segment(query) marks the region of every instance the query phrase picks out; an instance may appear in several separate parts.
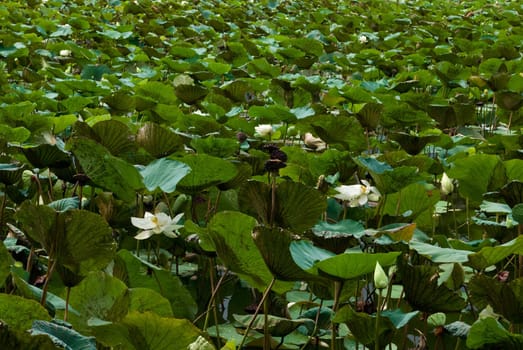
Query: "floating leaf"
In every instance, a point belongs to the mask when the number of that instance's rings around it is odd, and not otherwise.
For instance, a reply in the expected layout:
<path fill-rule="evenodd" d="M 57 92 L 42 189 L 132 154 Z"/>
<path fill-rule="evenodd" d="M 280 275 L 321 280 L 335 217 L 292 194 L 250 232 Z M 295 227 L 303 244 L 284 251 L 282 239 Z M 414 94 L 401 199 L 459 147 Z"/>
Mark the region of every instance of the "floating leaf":
<path fill-rule="evenodd" d="M 178 182 L 192 170 L 184 163 L 174 160 L 166 158 L 161 158 L 155 160 L 139 171 L 142 176 L 144 185 L 147 189 L 152 192 L 158 189 L 166 193 L 171 193 L 175 191 Z"/>

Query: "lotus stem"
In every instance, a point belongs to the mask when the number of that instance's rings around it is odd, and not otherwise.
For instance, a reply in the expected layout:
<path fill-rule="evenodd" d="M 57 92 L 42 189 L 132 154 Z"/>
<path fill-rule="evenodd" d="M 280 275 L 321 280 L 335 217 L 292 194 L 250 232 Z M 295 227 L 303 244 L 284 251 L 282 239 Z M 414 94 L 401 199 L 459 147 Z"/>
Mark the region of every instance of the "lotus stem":
<path fill-rule="evenodd" d="M 262 295 L 262 299 L 258 305 L 252 318 L 247 327 L 245 331 L 245 333 L 239 346 L 239 349 L 242 349 L 248 336 L 248 334 L 253 325 L 256 318 L 262 306 L 270 292 L 276 280 L 274 276 Z"/>
<path fill-rule="evenodd" d="M 320 304 L 317 312 L 315 318 L 315 322 L 313 330 L 307 341 L 300 349 L 300 350 L 304 350 L 316 334 L 318 329 L 318 325 L 319 319 L 323 305 L 323 299 L 320 299 Z"/>
<path fill-rule="evenodd" d="M 379 350 L 380 349 L 379 342 L 379 323 L 381 314 L 382 294 L 382 289 L 378 289 L 378 305 L 376 313 L 375 332 L 375 350 Z"/>
<path fill-rule="evenodd" d="M 338 311 L 339 302 L 341 291 L 343 287 L 343 281 L 334 281 L 334 300 L 332 309 L 334 313 Z M 331 350 L 335 350 L 336 348 L 337 332 L 337 326 L 333 323 L 332 323 L 331 344 Z"/>
<path fill-rule="evenodd" d="M 2 228 L 2 239 L 4 238 L 3 234 L 4 220 L 4 215 L 6 204 L 6 194 L 4 191 L 4 196 L 3 194 L 2 199 L 0 211 L 0 228 Z"/>
<path fill-rule="evenodd" d="M 271 208 L 269 224 L 270 227 L 273 227 L 275 214 L 276 208 L 276 176 L 271 172 L 270 177 L 271 175 Z"/>
<path fill-rule="evenodd" d="M 218 291 L 223 281 L 227 275 L 227 271 L 225 271 L 218 281 L 215 287 L 212 291 L 212 292 L 209 303 L 208 302 L 207 310 L 196 318 L 194 319 L 193 324 L 197 323 L 197 321 L 201 319 L 203 315 L 207 315 L 206 316 L 210 313 L 210 309 L 211 303 L 215 298 Z M 206 330 L 206 327 L 203 327 L 203 330 Z M 205 324 L 207 324 L 208 323 L 206 319 Z"/>
<path fill-rule="evenodd" d="M 50 280 L 55 268 L 56 264 L 56 260 L 49 259 L 49 263 L 50 263 L 47 273 L 46 280 L 42 289 L 42 295 L 40 303 L 43 306 L 45 306 L 46 302 L 48 286 L 49 280 Z"/>
<path fill-rule="evenodd" d="M 209 270 L 209 275 L 211 286 L 212 294 L 207 308 L 205 320 L 203 329 L 206 330 L 208 325 L 210 310 L 212 307 L 214 320 L 215 323 L 218 348 L 221 348 L 220 336 L 218 326 L 219 325 L 216 305 L 215 298 L 219 285 L 219 284 L 223 279 L 224 274 L 220 279 L 217 286 L 215 284 L 214 271 L 214 259 L 210 259 L 211 264 L 211 268 Z"/>
<path fill-rule="evenodd" d="M 264 302 L 263 300 L 264 316 L 264 350 L 270 350 L 271 348 L 271 336 L 269 332 L 268 317 L 269 311 L 269 307 L 268 298 L 265 298 Z"/>
<path fill-rule="evenodd" d="M 65 303 L 64 318 L 64 322 L 67 322 L 68 316 L 69 303 L 71 287 L 69 286 L 67 286 L 66 289 L 66 298 Z"/>

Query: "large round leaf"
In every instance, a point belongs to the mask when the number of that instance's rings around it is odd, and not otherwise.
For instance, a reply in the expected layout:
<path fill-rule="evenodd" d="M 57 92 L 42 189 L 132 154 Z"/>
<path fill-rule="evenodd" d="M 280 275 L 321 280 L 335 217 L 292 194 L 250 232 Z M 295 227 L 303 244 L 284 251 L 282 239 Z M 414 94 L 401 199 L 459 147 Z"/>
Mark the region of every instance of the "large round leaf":
<path fill-rule="evenodd" d="M 237 175 L 236 167 L 231 163 L 223 159 L 203 154 L 196 154 L 192 155 L 188 155 L 178 160 L 190 166 L 191 172 L 189 173 L 178 182 L 177 189 L 181 192 L 189 194 L 195 194 L 208 188 L 231 180 Z"/>
<path fill-rule="evenodd" d="M 25 166 L 19 166 L 15 164 L 0 164 L 0 182 L 6 185 L 12 185 L 16 183 L 21 179 Z"/>
<path fill-rule="evenodd" d="M 19 296 L 1 293 L 0 294 L 0 313 L 2 322 L 7 324 L 11 328 L 18 330 L 25 331 L 31 327 L 33 320 L 50 320 L 51 318 L 45 308 L 43 307 L 37 302 L 33 300 L 23 298 Z"/>
<path fill-rule="evenodd" d="M 196 341 L 201 334 L 198 328 L 192 324 L 189 320 L 163 317 L 151 312 L 141 313 L 134 311 L 128 314 L 120 323 L 106 324 L 102 324 L 91 328 L 99 341 L 105 345 L 131 350 L 187 350 L 189 345 Z"/>
<path fill-rule="evenodd" d="M 155 123 L 147 123 L 139 129 L 136 138 L 136 142 L 154 157 L 159 158 L 169 155 L 182 148 L 183 144 L 183 139 L 174 133 Z"/>
<path fill-rule="evenodd" d="M 292 241 L 292 233 L 280 228 L 271 228 L 264 226 L 255 226 L 253 233 L 254 241 L 267 265 L 269 269 L 276 278 L 280 280 L 292 281 L 318 279 L 314 275 L 307 273 L 297 265 L 292 258 L 289 248 Z"/>
<path fill-rule="evenodd" d="M 274 277 L 265 262 L 252 237 L 252 232 L 256 225 L 256 220 L 249 216 L 239 212 L 224 211 L 216 214 L 211 220 L 209 224 L 209 235 L 213 242 L 219 257 L 227 268 L 236 273 L 254 287 L 261 291 L 266 288 Z M 277 281 L 272 289 L 280 293 L 292 288 L 292 283 L 286 283 Z"/>
<path fill-rule="evenodd" d="M 142 178 L 135 167 L 123 160 L 110 154 L 106 148 L 94 141 L 86 138 L 79 137 L 72 140 L 69 145 L 70 149 L 78 160 L 85 173 L 95 185 L 112 192 L 125 201 L 131 202 L 135 200 L 136 194 L 136 190 L 143 188 Z"/>
<path fill-rule="evenodd" d="M 99 138 L 102 145 L 106 147 L 112 155 L 116 156 L 128 152 L 133 151 L 136 147 L 128 126 L 121 122 L 116 120 L 105 120 L 97 123 L 92 126 L 93 130 Z"/>
<path fill-rule="evenodd" d="M 72 272 L 81 276 L 86 276 L 89 272 L 104 268 L 113 259 L 116 246 L 112 237 L 112 229 L 100 215 L 84 210 L 73 210 L 59 213 L 47 206 L 38 206 L 25 202 L 17 213 L 17 217 L 28 236 L 33 240 L 41 244 L 52 259 Z"/>
<path fill-rule="evenodd" d="M 301 232 L 309 229 L 321 219 L 321 215 L 325 212 L 327 205 L 324 195 L 316 189 L 297 182 L 286 181 L 277 185 L 276 194 L 276 206 L 277 208 L 276 217 L 281 226 L 297 232 Z"/>
<path fill-rule="evenodd" d="M 127 286 L 120 280 L 103 272 L 94 272 L 88 276 L 79 284 L 71 289 L 70 296 L 70 304 L 78 313 L 71 313 L 69 319 L 72 324 L 79 330 L 85 329 L 92 320 L 116 321 L 121 320 L 127 314 L 130 303 L 130 298 Z"/>
<path fill-rule="evenodd" d="M 156 160 L 155 160 L 140 170 L 140 174 L 142 175 L 144 184 L 148 191 L 153 191 L 160 190 L 166 193 L 170 193 L 174 192 L 179 181 L 192 170 L 184 163 L 174 160 L 166 158 L 161 158 Z"/>
<path fill-rule="evenodd" d="M 197 311 L 197 305 L 190 293 L 179 278 L 168 271 L 157 267 L 146 262 L 138 258 L 126 250 L 120 250 L 117 255 L 113 271 L 113 275 L 126 283 L 128 287 L 133 289 L 140 288 L 146 288 L 160 294 L 170 302 L 170 308 L 175 317 L 191 319 L 194 317 Z M 149 273 L 144 273 L 144 271 L 149 271 Z"/>
<path fill-rule="evenodd" d="M 326 200 L 323 194 L 317 190 L 304 184 L 290 181 L 285 181 L 280 183 L 276 186 L 275 201 L 275 212 L 273 224 L 297 232 L 302 232 L 310 228 L 319 221 L 327 206 Z M 239 194 L 240 207 L 248 213 L 255 216 L 263 223 L 269 224 L 272 205 L 271 186 L 261 182 L 249 181 L 241 187 Z"/>
<path fill-rule="evenodd" d="M 498 156 L 486 154 L 475 154 L 467 157 L 458 159 L 453 163 L 451 167 L 447 172 L 448 177 L 459 180 L 459 193 L 464 197 L 476 202 L 481 202 L 483 193 L 492 190 L 496 190 L 503 186 L 506 182 L 506 177 L 503 164 Z"/>

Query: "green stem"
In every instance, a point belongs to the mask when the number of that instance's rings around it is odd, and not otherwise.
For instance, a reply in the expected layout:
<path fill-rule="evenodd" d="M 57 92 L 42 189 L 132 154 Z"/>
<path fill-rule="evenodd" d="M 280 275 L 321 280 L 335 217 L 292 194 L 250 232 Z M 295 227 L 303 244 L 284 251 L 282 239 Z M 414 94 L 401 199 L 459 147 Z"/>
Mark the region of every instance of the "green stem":
<path fill-rule="evenodd" d="M 69 287 L 66 287 L 66 298 L 65 303 L 64 318 L 64 322 L 67 322 L 68 316 L 69 303 L 71 287 L 67 286 Z"/>
<path fill-rule="evenodd" d="M 273 228 L 275 214 L 276 208 L 276 176 L 271 172 L 270 177 L 271 175 L 271 208 L 269 226 Z"/>
<path fill-rule="evenodd" d="M 46 280 L 42 289 L 42 295 L 40 303 L 43 306 L 45 306 L 46 302 L 48 286 L 48 284 L 50 280 L 56 265 L 56 260 L 51 260 L 50 258 L 49 262 L 50 264 L 47 273 Z"/>
<path fill-rule="evenodd" d="M 269 307 L 268 298 L 265 298 L 264 303 L 263 301 L 264 315 L 264 350 L 270 350 L 271 348 L 271 336 L 269 332 L 269 321 L 268 317 L 269 311 Z"/>
<path fill-rule="evenodd" d="M 375 350 L 379 350 L 380 349 L 379 342 L 379 324 L 381 312 L 382 297 L 381 292 L 382 294 L 382 289 L 378 289 L 378 302 L 376 315 L 375 330 Z"/>
<path fill-rule="evenodd" d="M 338 309 L 340 296 L 342 288 L 343 288 L 343 281 L 334 281 L 334 300 L 332 309 L 334 313 L 336 313 Z M 333 323 L 332 322 L 331 343 L 331 350 L 335 350 L 336 348 L 337 332 L 337 326 Z"/>
<path fill-rule="evenodd" d="M 259 313 L 262 306 L 269 294 L 276 280 L 274 277 L 273 277 L 270 283 L 263 293 L 262 299 L 258 305 L 253 316 L 246 329 L 243 337 L 238 349 L 242 349 L 244 345 L 249 333 L 256 318 Z"/>

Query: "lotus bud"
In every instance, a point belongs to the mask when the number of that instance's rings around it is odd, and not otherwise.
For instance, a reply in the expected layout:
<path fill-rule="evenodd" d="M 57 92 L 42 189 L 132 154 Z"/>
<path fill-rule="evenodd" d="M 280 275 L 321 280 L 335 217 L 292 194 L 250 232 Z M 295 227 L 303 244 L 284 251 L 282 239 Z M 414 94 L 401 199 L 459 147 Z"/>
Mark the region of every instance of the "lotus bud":
<path fill-rule="evenodd" d="M 446 173 L 443 173 L 443 175 L 441 181 L 441 193 L 445 195 L 447 195 L 453 192 L 454 190 L 454 186 L 453 181 L 452 179 L 448 177 Z"/>
<path fill-rule="evenodd" d="M 361 44 L 364 44 L 368 42 L 368 38 L 364 35 L 360 35 L 358 39 Z"/>
<path fill-rule="evenodd" d="M 379 263 L 377 261 L 374 273 L 374 283 L 376 288 L 379 289 L 383 289 L 387 287 L 389 282 L 387 274 L 385 272 Z"/>
<path fill-rule="evenodd" d="M 428 317 L 427 322 L 428 324 L 434 327 L 440 327 L 445 325 L 446 321 L 446 317 L 445 313 L 439 312 L 437 313 L 432 314 Z"/>

